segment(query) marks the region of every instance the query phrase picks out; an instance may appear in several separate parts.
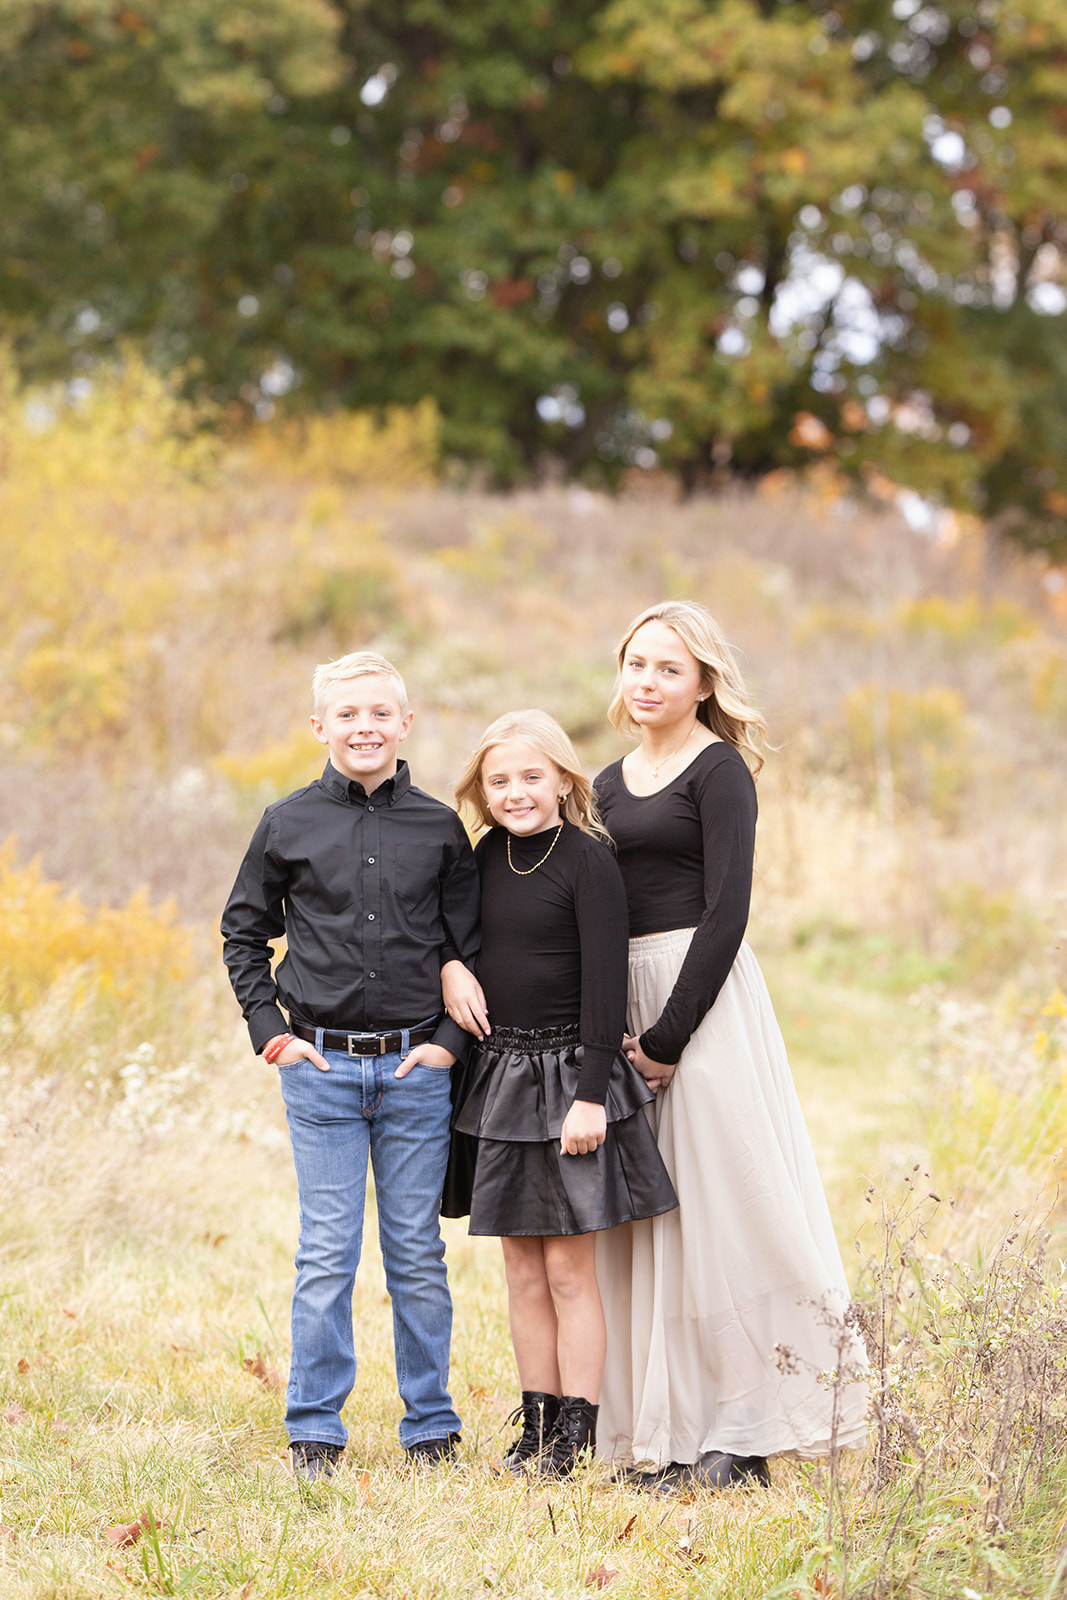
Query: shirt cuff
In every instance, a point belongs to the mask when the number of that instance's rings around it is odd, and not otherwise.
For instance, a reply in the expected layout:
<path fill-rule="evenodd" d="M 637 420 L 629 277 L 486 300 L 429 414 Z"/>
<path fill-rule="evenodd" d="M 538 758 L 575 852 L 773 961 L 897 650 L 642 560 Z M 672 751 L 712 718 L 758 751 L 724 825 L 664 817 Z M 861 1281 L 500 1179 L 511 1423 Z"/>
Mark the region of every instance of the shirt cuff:
<path fill-rule="evenodd" d="M 676 1065 L 687 1041 L 677 1043 L 671 1040 L 658 1040 L 654 1027 L 639 1037 L 639 1044 L 646 1057 L 652 1061 L 667 1066 Z"/>
<path fill-rule="evenodd" d="M 266 1044 L 273 1038 L 288 1031 L 288 1024 L 281 1011 L 276 1005 L 264 1006 L 253 1013 L 247 1020 L 248 1029 L 253 1048 L 256 1054 L 261 1054 Z"/>
<path fill-rule="evenodd" d="M 618 1051 L 608 1046 L 584 1045 L 575 1098 L 602 1106 L 605 1102 L 610 1076 Z"/>
<path fill-rule="evenodd" d="M 447 1050 L 455 1056 L 459 1062 L 465 1063 L 473 1046 L 477 1043 L 474 1036 L 454 1022 L 450 1017 L 445 1016 L 437 1026 L 431 1042 Z"/>

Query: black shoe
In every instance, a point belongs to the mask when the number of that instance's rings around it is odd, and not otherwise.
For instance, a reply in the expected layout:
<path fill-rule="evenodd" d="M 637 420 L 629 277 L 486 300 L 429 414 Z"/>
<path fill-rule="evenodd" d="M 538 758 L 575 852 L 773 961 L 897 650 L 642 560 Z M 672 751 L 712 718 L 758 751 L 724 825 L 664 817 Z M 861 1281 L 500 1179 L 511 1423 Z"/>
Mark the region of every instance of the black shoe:
<path fill-rule="evenodd" d="M 405 1448 L 409 1462 L 413 1467 L 432 1468 L 442 1463 L 455 1459 L 461 1435 L 457 1432 L 446 1436 L 419 1441 Z"/>
<path fill-rule="evenodd" d="M 332 1478 L 343 1453 L 343 1447 L 320 1441 L 292 1441 L 289 1448 L 292 1471 L 298 1479 L 309 1482 Z"/>
<path fill-rule="evenodd" d="M 503 1457 L 503 1467 L 512 1474 L 521 1475 L 529 1462 L 542 1458 L 548 1447 L 560 1410 L 560 1398 L 554 1394 L 536 1391 L 522 1391 L 522 1402 L 507 1419 L 508 1425 L 521 1424 L 521 1433 Z"/>
<path fill-rule="evenodd" d="M 705 1488 L 720 1489 L 744 1485 L 770 1487 L 770 1478 L 766 1459 L 758 1456 L 740 1456 L 713 1450 L 704 1453 L 693 1466 L 685 1469 L 692 1483 Z"/>
<path fill-rule="evenodd" d="M 544 1456 L 543 1470 L 546 1475 L 560 1477 L 570 1475 L 579 1464 L 584 1454 L 590 1460 L 595 1450 L 598 1407 L 582 1397 L 564 1395 L 561 1399 L 559 1413 Z"/>

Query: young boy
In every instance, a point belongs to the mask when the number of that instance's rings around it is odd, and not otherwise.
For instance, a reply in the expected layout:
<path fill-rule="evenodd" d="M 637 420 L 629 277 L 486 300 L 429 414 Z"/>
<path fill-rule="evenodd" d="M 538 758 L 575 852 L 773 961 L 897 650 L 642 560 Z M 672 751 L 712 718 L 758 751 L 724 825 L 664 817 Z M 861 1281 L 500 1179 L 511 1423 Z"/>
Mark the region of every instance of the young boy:
<path fill-rule="evenodd" d="M 461 1426 L 447 1390 L 452 1311 L 438 1217 L 449 1144 L 450 1066 L 467 1048 L 471 1035 L 442 1013 L 442 977 L 450 984 L 451 1011 L 459 1017 L 478 989 L 467 968 L 477 949 L 478 876 L 468 839 L 454 811 L 411 785 L 407 765 L 397 754 L 413 723 L 403 680 L 387 659 L 359 651 L 315 670 L 311 729 L 330 754 L 322 778 L 267 808 L 245 856 L 222 920 L 226 964 L 256 1051 L 280 1069 L 299 1189 L 300 1235 L 292 1309 L 292 1353 L 286 1417 L 293 1471 L 305 1480 L 331 1476 L 348 1437 L 340 1415 L 355 1378 L 351 1300 L 360 1255 L 368 1152 L 373 1165 L 384 1267 L 392 1303 L 398 1388 L 407 1408 L 398 1431 L 411 1461 L 429 1466 L 454 1454 Z M 272 976 L 272 943 L 285 935 L 288 952 Z"/>

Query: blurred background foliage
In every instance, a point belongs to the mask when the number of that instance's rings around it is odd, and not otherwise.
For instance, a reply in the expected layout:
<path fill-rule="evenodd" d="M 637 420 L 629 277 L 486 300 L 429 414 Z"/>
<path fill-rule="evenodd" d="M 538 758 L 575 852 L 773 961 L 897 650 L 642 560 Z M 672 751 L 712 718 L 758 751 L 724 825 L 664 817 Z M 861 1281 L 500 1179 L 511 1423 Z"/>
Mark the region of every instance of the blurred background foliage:
<path fill-rule="evenodd" d="M 431 404 L 421 432 L 458 472 L 509 485 L 554 472 L 609 486 L 628 472 L 666 470 L 687 489 L 827 462 L 877 495 L 899 484 L 1057 553 L 1067 548 L 1067 344 L 1062 338 L 1067 228 L 1067 13 L 1058 0 L 647 0 L 268 0 L 220 7 L 201 0 L 8 0 L 0 14 L 0 321 L 24 380 L 80 382 L 125 339 L 235 427 L 255 416 L 296 426 L 309 464 L 333 449 L 304 413 Z M 347 436 L 356 476 L 373 439 Z"/>

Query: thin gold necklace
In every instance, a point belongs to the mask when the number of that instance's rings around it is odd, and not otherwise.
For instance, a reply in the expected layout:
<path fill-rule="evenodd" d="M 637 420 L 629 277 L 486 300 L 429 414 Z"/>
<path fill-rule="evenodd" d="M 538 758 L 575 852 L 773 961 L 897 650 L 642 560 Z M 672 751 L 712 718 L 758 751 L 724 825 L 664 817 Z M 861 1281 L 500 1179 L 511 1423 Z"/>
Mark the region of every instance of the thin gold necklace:
<path fill-rule="evenodd" d="M 643 747 L 641 752 L 651 773 L 654 778 L 658 777 L 660 771 L 681 752 L 697 730 L 695 723 L 686 737 L 678 748 L 666 757 L 657 765 L 653 765 Z"/>
<path fill-rule="evenodd" d="M 511 854 L 511 835 L 508 831 L 507 844 L 507 858 L 509 866 L 514 873 L 521 876 L 530 875 L 546 862 L 556 845 L 563 829 L 563 822 L 561 821 L 552 842 L 544 856 L 529 869 L 518 869 L 514 867 Z"/>

